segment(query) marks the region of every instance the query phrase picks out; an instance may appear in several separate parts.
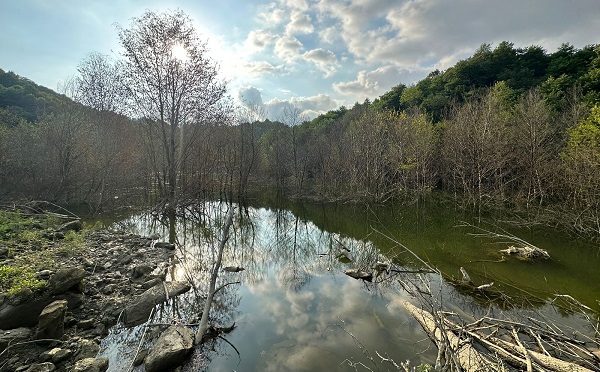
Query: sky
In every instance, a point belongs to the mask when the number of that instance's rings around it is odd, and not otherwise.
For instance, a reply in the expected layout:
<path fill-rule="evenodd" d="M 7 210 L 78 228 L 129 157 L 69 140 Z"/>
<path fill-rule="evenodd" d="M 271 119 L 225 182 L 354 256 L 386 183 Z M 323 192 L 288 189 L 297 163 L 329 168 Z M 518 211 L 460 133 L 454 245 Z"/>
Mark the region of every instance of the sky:
<path fill-rule="evenodd" d="M 96 52 L 119 58 L 121 51 L 116 25 L 126 28 L 146 10 L 160 12 L 180 9 L 190 16 L 201 39 L 207 42 L 210 57 L 220 66 L 221 77 L 227 81 L 230 95 L 243 104 L 253 103 L 264 109 L 270 119 L 280 119 L 284 107 L 299 107 L 306 118 L 312 118 L 321 113 L 368 99 L 372 100 L 399 84 L 411 85 L 438 69 L 443 71 L 462 59 L 469 58 L 482 43 L 489 43 L 493 48 L 503 41 L 513 42 L 515 47 L 540 46 L 551 54 L 564 42 L 579 48 L 600 42 L 600 1 L 596 0 L 260 0 L 53 0 L 0 0 L 0 67 L 55 90 L 61 82 L 76 74 L 78 65 L 89 53 Z"/>

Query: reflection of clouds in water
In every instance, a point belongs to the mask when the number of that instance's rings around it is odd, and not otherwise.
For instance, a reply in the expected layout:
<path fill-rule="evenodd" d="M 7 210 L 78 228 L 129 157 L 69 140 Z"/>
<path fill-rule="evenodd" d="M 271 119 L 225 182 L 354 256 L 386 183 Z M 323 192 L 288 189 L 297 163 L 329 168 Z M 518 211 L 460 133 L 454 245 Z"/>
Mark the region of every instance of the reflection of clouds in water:
<path fill-rule="evenodd" d="M 263 316 L 272 322 L 277 334 L 288 340 L 271 346 L 264 353 L 259 363 L 265 363 L 258 368 L 270 371 L 317 370 L 338 365 L 348 358 L 363 360 L 362 352 L 356 345 L 353 339 L 338 326 L 343 321 L 346 329 L 353 334 L 363 343 L 370 345 L 370 352 L 389 352 L 397 347 L 394 343 L 394 329 L 398 322 L 398 315 L 405 312 L 398 309 L 401 299 L 373 297 L 372 293 L 366 292 L 362 282 L 341 276 L 336 276 L 333 280 L 322 280 L 318 277 L 314 278 L 310 286 L 301 291 L 290 290 L 285 284 L 278 280 L 270 278 L 255 286 L 249 288 L 251 292 L 261 297 L 264 312 Z M 384 302 L 390 301 L 386 311 Z"/>

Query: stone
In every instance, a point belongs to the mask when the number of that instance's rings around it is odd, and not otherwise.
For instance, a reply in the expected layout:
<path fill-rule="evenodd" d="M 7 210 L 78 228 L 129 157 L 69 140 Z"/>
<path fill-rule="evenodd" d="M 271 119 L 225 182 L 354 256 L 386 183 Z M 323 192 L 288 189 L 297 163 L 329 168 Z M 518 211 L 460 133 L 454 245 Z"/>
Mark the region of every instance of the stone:
<path fill-rule="evenodd" d="M 73 220 L 62 225 L 59 230 L 63 232 L 72 231 L 79 231 L 81 230 L 83 226 L 81 220 Z"/>
<path fill-rule="evenodd" d="M 2 331 L 0 329 L 0 352 L 6 349 L 10 343 L 17 343 L 29 339 L 32 335 L 32 330 L 28 328 L 23 327 L 15 329 Z"/>
<path fill-rule="evenodd" d="M 145 359 L 144 365 L 146 372 L 152 372 L 167 371 L 181 365 L 192 351 L 194 344 L 194 332 L 185 326 L 175 325 L 170 327 L 162 333 L 154 346 Z"/>
<path fill-rule="evenodd" d="M 9 252 L 10 252 L 8 248 L 3 246 L 0 246 L 0 258 L 7 258 L 9 256 Z"/>
<path fill-rule="evenodd" d="M 42 311 L 39 317 L 38 330 L 37 328 L 36 339 L 61 339 L 64 333 L 64 321 L 68 302 L 65 300 L 57 300 L 45 307 Z"/>
<path fill-rule="evenodd" d="M 58 364 L 63 361 L 67 360 L 69 358 L 73 355 L 72 351 L 68 349 L 64 349 L 56 347 L 49 350 L 43 353 L 40 357 L 40 361 L 50 361 L 54 364 Z"/>
<path fill-rule="evenodd" d="M 137 279 L 142 277 L 152 272 L 154 269 L 153 267 L 146 265 L 139 265 L 137 266 L 136 266 L 132 269 L 131 276 L 133 279 Z"/>
<path fill-rule="evenodd" d="M 175 244 L 166 242 L 156 242 L 154 245 L 155 248 L 159 248 L 171 250 L 175 250 Z"/>
<path fill-rule="evenodd" d="M 100 350 L 99 345 L 95 342 L 91 340 L 85 339 L 81 339 L 77 341 L 75 347 L 76 349 L 75 360 L 80 360 L 88 358 L 93 358 L 97 355 Z"/>
<path fill-rule="evenodd" d="M 94 327 L 94 323 L 95 323 L 94 319 L 85 319 L 87 320 L 82 320 L 77 323 L 77 326 L 82 329 L 84 330 L 88 330 Z"/>
<path fill-rule="evenodd" d="M 87 274 L 85 270 L 81 268 L 77 267 L 61 269 L 49 278 L 49 284 L 53 294 L 60 294 L 78 285 L 85 278 Z"/>
<path fill-rule="evenodd" d="M 26 372 L 51 372 L 56 370 L 56 368 L 54 364 L 49 362 L 43 362 L 45 363 L 33 364 L 27 369 L 26 368 Z"/>
<path fill-rule="evenodd" d="M 148 289 L 137 298 L 132 301 L 129 305 L 125 307 L 123 314 L 124 325 L 128 327 L 142 324 L 147 321 L 151 312 L 155 305 L 165 302 L 167 298 L 172 298 L 188 291 L 191 289 L 190 285 L 184 282 L 162 282 Z M 167 293 L 165 293 L 165 288 L 167 289 Z"/>
<path fill-rule="evenodd" d="M 148 350 L 147 349 L 143 349 L 136 355 L 133 362 L 133 366 L 137 366 L 141 365 L 144 361 L 148 354 Z"/>
<path fill-rule="evenodd" d="M 51 270 L 49 270 L 45 269 L 47 270 L 42 270 L 38 272 L 35 273 L 35 275 L 37 279 L 48 280 L 53 273 L 55 273 Z"/>
<path fill-rule="evenodd" d="M 109 361 L 108 358 L 85 358 L 77 361 L 71 370 L 71 372 L 103 372 L 107 370 L 109 365 Z"/>

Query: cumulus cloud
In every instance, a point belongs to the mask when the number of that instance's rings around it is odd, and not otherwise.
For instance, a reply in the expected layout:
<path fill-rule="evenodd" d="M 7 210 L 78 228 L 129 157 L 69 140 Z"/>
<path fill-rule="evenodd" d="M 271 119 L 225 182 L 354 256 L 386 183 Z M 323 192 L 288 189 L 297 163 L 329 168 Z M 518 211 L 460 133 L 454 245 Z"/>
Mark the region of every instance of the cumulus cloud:
<path fill-rule="evenodd" d="M 340 36 L 341 32 L 338 26 L 331 26 L 321 30 L 319 33 L 319 36 L 322 41 L 329 44 L 333 44 L 340 39 Z"/>
<path fill-rule="evenodd" d="M 336 70 L 337 63 L 337 59 L 334 53 L 328 50 L 325 50 L 321 48 L 317 48 L 306 52 L 302 55 L 304 59 L 313 63 L 321 70 L 325 73 L 325 77 L 331 76 Z"/>
<path fill-rule="evenodd" d="M 314 28 L 312 24 L 311 19 L 307 14 L 297 11 L 292 14 L 289 22 L 286 27 L 286 32 L 288 35 L 297 34 L 309 34 L 313 32 Z"/>
<path fill-rule="evenodd" d="M 238 88 L 237 97 L 239 102 L 247 106 L 253 105 L 264 106 L 262 97 L 262 93 L 256 88 L 251 86 L 243 87 Z"/>
<path fill-rule="evenodd" d="M 279 37 L 275 43 L 275 52 L 277 56 L 287 62 L 291 62 L 299 56 L 299 52 L 303 49 L 303 45 L 298 39 L 293 36 L 285 36 Z"/>
<path fill-rule="evenodd" d="M 280 66 L 275 66 L 270 63 L 266 61 L 252 61 L 245 64 L 244 67 L 249 75 L 253 77 L 259 77 L 263 75 L 272 74 L 283 70 L 283 66 L 279 65 Z"/>
<path fill-rule="evenodd" d="M 340 23 L 343 30 L 340 35 L 348 49 L 356 59 L 366 64 L 391 64 L 404 68 L 416 68 L 431 67 L 444 60 L 443 65 L 450 65 L 471 54 L 483 42 L 498 43 L 506 39 L 518 45 L 540 45 L 549 50 L 555 49 L 563 42 L 567 41 L 582 46 L 596 41 L 591 39 L 589 30 L 600 30 L 600 23 L 597 19 L 599 5 L 592 1 L 569 4 L 561 2 L 550 2 L 509 0 L 502 2 L 473 2 L 469 0 L 459 0 L 451 2 L 442 2 L 431 0 L 419 0 L 400 3 L 394 0 L 352 0 L 347 3 L 331 0 L 322 0 L 317 3 L 317 9 L 324 17 L 328 17 Z M 576 23 L 564 21 L 568 19 L 577 19 Z M 540 6 L 544 6 L 544 11 L 540 12 Z"/>
<path fill-rule="evenodd" d="M 357 79 L 352 81 L 333 83 L 333 90 L 343 95 L 353 97 L 356 101 L 360 101 L 370 97 L 376 97 L 386 92 L 401 81 L 405 81 L 410 78 L 412 72 L 405 70 L 399 69 L 393 66 L 387 65 L 376 69 L 372 71 L 360 71 L 357 75 Z"/>
<path fill-rule="evenodd" d="M 274 98 L 266 102 L 265 106 L 268 111 L 268 117 L 272 120 L 281 120 L 286 109 L 289 110 L 296 108 L 300 109 L 300 115 L 310 120 L 321 114 L 340 106 L 340 102 L 333 99 L 329 96 L 324 94 L 319 94 L 319 95 L 307 97 L 294 97 L 287 99 Z"/>
<path fill-rule="evenodd" d="M 284 22 L 287 17 L 285 8 L 280 5 L 276 3 L 271 3 L 264 6 L 258 13 L 257 19 L 266 27 L 275 27 Z"/>
<path fill-rule="evenodd" d="M 274 37 L 270 31 L 261 29 L 257 30 L 250 31 L 245 42 L 245 46 L 251 53 L 262 50 L 273 43 Z"/>
<path fill-rule="evenodd" d="M 308 120 L 312 119 L 317 116 L 330 110 L 335 109 L 340 106 L 340 102 L 331 98 L 330 96 L 323 94 L 307 97 L 293 97 L 284 99 L 276 98 L 271 99 L 265 102 L 263 100 L 262 93 L 258 88 L 251 86 L 246 86 L 237 89 L 237 98 L 239 103 L 244 106 L 254 106 L 267 112 L 267 117 L 271 120 L 281 120 L 285 111 L 288 110 L 298 109 L 301 116 Z"/>

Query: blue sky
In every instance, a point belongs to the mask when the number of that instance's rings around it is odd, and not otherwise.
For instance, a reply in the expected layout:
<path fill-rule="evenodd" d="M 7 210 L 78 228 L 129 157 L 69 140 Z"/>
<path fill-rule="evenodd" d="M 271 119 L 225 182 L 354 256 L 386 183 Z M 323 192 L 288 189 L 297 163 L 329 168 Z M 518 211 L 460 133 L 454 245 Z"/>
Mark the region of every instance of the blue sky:
<path fill-rule="evenodd" d="M 53 89 L 62 81 L 75 74 L 78 64 L 92 51 L 117 57 L 121 53 L 115 24 L 127 27 L 133 17 L 140 16 L 145 10 L 162 11 L 181 9 L 193 19 L 198 32 L 208 43 L 211 57 L 219 63 L 222 76 L 227 79 L 231 96 L 263 106 L 270 117 L 277 119 L 283 108 L 291 104 L 299 106 L 308 117 L 368 98 L 372 100 L 400 83 L 409 85 L 421 79 L 434 69 L 442 70 L 469 56 L 483 43 L 491 43 L 492 47 L 505 40 L 520 46 L 539 45 L 552 52 L 565 41 L 579 48 L 600 42 L 600 1 L 594 0 L 309 0 L 268 1 L 200 0 L 161 1 L 110 0 L 0 0 L 0 68 L 11 71 Z"/>

